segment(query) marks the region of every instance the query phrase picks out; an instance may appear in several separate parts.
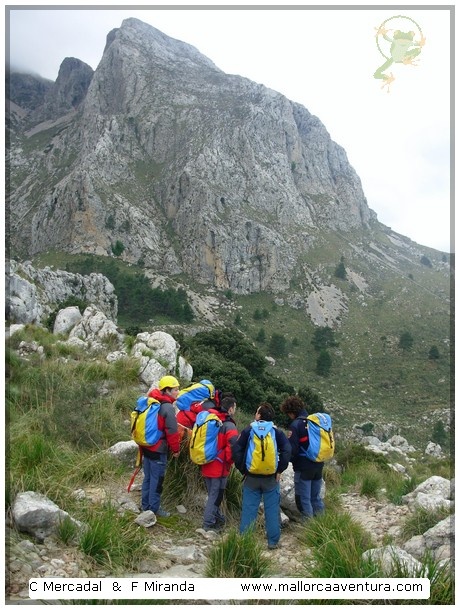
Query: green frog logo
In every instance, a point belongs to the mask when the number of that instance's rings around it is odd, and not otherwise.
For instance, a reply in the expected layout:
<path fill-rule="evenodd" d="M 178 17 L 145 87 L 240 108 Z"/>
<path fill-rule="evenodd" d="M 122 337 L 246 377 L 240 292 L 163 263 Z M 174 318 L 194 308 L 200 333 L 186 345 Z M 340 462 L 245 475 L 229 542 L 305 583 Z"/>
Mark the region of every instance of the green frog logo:
<path fill-rule="evenodd" d="M 394 64 L 398 64 L 418 66 L 419 56 L 426 41 L 421 29 L 415 21 L 409 17 L 398 15 L 385 20 L 376 30 L 376 41 L 377 47 L 381 55 L 385 58 L 385 62 L 375 71 L 374 78 L 383 80 L 382 88 L 387 87 L 387 93 L 390 93 L 390 85 L 394 82 L 395 78 L 392 72 L 385 72 Z M 411 31 L 405 31 L 408 27 L 412 27 Z M 406 23 L 409 22 L 415 26 L 416 32 L 411 24 Z M 389 28 L 390 22 L 393 27 Z"/>

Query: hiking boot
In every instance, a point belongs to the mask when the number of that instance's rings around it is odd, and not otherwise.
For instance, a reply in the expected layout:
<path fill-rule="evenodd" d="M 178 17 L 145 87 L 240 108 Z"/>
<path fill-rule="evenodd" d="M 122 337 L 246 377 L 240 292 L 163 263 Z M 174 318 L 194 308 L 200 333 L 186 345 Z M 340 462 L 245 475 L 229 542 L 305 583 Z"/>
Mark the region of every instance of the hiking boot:
<path fill-rule="evenodd" d="M 221 528 L 222 530 L 223 524 L 221 523 L 216 522 L 210 525 L 204 525 L 203 528 L 205 532 L 212 531 L 219 531 Z"/>
<path fill-rule="evenodd" d="M 156 512 L 156 516 L 159 517 L 170 517 L 171 515 L 171 513 L 167 511 L 160 507 Z"/>
<path fill-rule="evenodd" d="M 269 544 L 268 547 L 269 550 L 273 550 L 281 548 L 279 544 Z"/>

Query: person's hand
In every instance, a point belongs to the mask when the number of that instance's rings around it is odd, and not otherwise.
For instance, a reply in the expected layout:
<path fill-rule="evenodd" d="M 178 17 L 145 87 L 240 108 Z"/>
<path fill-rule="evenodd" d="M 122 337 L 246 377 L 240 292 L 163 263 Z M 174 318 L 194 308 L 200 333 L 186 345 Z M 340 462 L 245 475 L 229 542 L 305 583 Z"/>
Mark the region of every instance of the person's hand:
<path fill-rule="evenodd" d="M 180 453 L 181 452 L 175 452 L 177 453 L 173 453 L 172 456 L 174 458 L 178 458 L 178 457 Z"/>
<path fill-rule="evenodd" d="M 278 473 L 277 471 L 276 476 L 276 482 L 279 482 L 281 478 L 281 473 Z"/>

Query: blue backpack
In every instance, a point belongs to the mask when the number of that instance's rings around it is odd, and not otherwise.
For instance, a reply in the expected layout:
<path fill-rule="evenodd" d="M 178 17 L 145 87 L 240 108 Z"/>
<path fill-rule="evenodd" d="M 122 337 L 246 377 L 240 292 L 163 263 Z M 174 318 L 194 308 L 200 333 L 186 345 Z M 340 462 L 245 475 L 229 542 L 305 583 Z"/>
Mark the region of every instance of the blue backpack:
<path fill-rule="evenodd" d="M 218 435 L 222 427 L 223 422 L 216 414 L 209 411 L 202 411 L 197 414 L 196 420 L 192 430 L 189 447 L 189 452 L 191 460 L 196 464 L 203 465 L 213 461 L 218 458 Z"/>
<path fill-rule="evenodd" d="M 251 425 L 245 463 L 248 474 L 271 475 L 276 473 L 278 465 L 278 455 L 275 428 L 273 422 L 265 421 L 254 421 Z"/>
<path fill-rule="evenodd" d="M 298 454 L 306 457 L 313 462 L 323 462 L 329 460 L 333 457 L 335 448 L 334 435 L 332 429 L 332 421 L 330 415 L 325 413 L 316 413 L 309 415 L 306 419 L 302 418 L 305 422 L 309 441 L 307 449 L 302 448 Z"/>
<path fill-rule="evenodd" d="M 148 447 L 156 444 L 162 436 L 162 432 L 158 427 L 158 415 L 161 403 L 152 397 L 142 396 L 137 401 L 136 407 L 131 413 L 131 435 L 133 440 L 141 447 Z"/>
<path fill-rule="evenodd" d="M 197 383 L 195 383 L 180 391 L 176 403 L 178 409 L 182 411 L 189 411 L 192 404 L 207 399 L 213 400 L 215 396 L 215 389 L 213 384 L 209 380 L 205 379 Z"/>

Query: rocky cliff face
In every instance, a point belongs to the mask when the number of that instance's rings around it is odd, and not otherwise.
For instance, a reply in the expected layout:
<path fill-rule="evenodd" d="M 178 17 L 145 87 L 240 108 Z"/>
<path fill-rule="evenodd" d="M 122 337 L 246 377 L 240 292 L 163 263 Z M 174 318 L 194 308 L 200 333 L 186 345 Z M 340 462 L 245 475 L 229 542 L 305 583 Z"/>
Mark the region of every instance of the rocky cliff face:
<path fill-rule="evenodd" d="M 65 59 L 55 85 L 44 95 L 43 103 L 24 118 L 21 130 L 13 129 L 9 159 L 11 176 L 10 211 L 10 240 L 13 256 L 31 256 L 49 249 L 110 255 L 117 241 L 124 245 L 123 259 L 135 263 L 142 259 L 146 266 L 165 274 L 187 273 L 198 281 L 243 294 L 261 290 L 278 291 L 287 289 L 298 264 L 318 238 L 329 231 L 365 233 L 376 217 L 368 207 L 359 178 L 348 162 L 345 150 L 333 142 L 319 119 L 281 94 L 239 76 L 226 75 L 192 46 L 168 37 L 136 19 L 129 19 L 108 35 L 105 51 L 96 72 L 77 60 Z"/>
<path fill-rule="evenodd" d="M 5 301 L 6 316 L 11 323 L 32 324 L 43 324 L 48 315 L 69 298 L 73 297 L 97 306 L 110 320 L 117 322 L 118 302 L 113 286 L 105 276 L 95 273 L 84 276 L 60 270 L 53 270 L 48 267 L 44 269 L 36 269 L 29 263 L 19 263 L 11 259 L 6 270 L 6 284 L 8 288 Z"/>

